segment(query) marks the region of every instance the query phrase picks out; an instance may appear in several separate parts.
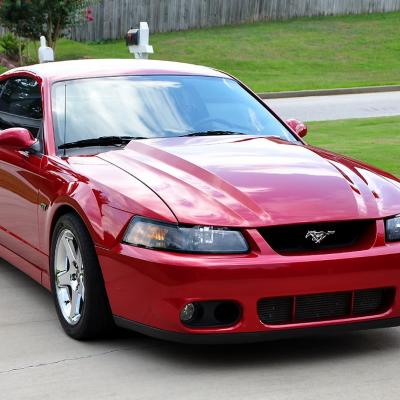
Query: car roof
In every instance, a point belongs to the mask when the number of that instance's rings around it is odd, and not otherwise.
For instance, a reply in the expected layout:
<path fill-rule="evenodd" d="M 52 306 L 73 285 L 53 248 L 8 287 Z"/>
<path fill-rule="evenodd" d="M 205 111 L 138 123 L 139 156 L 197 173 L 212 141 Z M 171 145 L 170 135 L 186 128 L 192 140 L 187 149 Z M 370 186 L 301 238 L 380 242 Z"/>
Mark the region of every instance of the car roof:
<path fill-rule="evenodd" d="M 55 62 L 15 68 L 2 75 L 11 75 L 16 73 L 25 72 L 33 73 L 41 78 L 51 81 L 56 81 L 70 79 L 76 79 L 88 77 L 114 76 L 125 75 L 197 75 L 219 77 L 229 77 L 218 71 L 211 68 L 189 64 L 165 61 L 125 59 L 99 59 L 93 60 L 78 60 Z"/>

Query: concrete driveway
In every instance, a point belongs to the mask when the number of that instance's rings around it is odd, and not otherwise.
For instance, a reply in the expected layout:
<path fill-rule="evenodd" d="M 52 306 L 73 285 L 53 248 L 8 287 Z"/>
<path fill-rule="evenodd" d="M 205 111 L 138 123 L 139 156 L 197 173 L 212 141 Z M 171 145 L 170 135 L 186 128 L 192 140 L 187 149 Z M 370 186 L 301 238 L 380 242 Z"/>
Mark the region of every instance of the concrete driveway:
<path fill-rule="evenodd" d="M 240 346 L 191 346 L 167 343 L 124 331 L 119 331 L 114 339 L 100 342 L 79 343 L 68 338 L 62 331 L 56 318 L 50 294 L 19 271 L 0 260 L 0 400 L 63 399 L 186 399 L 274 400 L 337 399 L 400 399 L 400 328 L 353 333 L 345 335 L 292 340 Z M 400 92 L 269 100 L 269 104 L 285 118 L 294 117 L 305 121 L 391 115 L 400 115 Z"/>
<path fill-rule="evenodd" d="M 133 333 L 120 331 L 113 340 L 98 342 L 80 343 L 67 338 L 62 332 L 56 319 L 50 294 L 23 274 L 4 262 L 0 261 L 0 400 L 91 399 L 179 399 L 258 400 L 291 399 L 295 400 L 312 399 L 324 400 L 329 399 L 400 399 L 400 329 L 394 328 L 386 330 L 359 332 L 333 337 L 321 337 L 237 346 L 193 346 L 174 344 L 155 340 Z"/>

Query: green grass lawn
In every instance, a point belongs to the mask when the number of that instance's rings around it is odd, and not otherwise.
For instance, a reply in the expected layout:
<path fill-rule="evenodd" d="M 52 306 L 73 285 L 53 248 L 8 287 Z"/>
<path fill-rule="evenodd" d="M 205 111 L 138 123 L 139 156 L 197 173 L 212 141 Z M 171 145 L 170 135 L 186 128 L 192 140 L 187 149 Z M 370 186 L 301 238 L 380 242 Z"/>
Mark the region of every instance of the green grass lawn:
<path fill-rule="evenodd" d="M 197 30 L 158 34 L 151 35 L 151 41 L 155 49 L 154 59 L 173 60 L 212 66 L 234 74 L 258 92 L 379 85 L 400 84 L 400 13 L 388 13 L 354 16 L 309 18 L 304 18 L 281 22 L 270 22 Z M 123 40 L 100 43 L 78 43 L 62 39 L 57 48 L 57 59 L 131 57 Z"/>
<path fill-rule="evenodd" d="M 309 136 L 307 136 L 307 140 L 310 144 L 337 152 L 363 161 L 378 167 L 400 177 L 400 117 L 387 117 L 383 118 L 373 118 L 309 123 Z"/>

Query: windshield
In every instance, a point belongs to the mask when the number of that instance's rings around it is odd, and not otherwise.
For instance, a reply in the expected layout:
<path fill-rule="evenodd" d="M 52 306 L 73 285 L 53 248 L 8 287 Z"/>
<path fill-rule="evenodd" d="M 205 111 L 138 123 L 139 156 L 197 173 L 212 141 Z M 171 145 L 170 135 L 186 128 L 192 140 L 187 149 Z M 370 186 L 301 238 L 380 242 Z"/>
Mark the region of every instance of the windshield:
<path fill-rule="evenodd" d="M 126 76 L 83 79 L 57 83 L 53 88 L 53 114 L 56 146 L 77 141 L 115 136 L 150 138 L 181 136 L 199 133 L 211 134 L 217 132 L 238 133 L 263 136 L 275 136 L 285 140 L 298 141 L 270 112 L 235 81 L 228 78 L 197 76 Z"/>

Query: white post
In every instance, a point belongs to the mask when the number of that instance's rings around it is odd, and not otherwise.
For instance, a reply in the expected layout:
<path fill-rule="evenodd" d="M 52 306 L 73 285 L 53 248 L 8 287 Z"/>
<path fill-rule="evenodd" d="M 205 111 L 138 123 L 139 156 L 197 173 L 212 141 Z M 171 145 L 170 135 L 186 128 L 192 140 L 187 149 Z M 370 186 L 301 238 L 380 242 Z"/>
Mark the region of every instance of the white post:
<path fill-rule="evenodd" d="M 39 58 L 39 62 L 42 63 L 52 62 L 56 59 L 54 57 L 54 53 L 53 49 L 47 46 L 46 40 L 45 36 L 41 36 L 40 39 L 40 46 L 38 52 Z"/>
<path fill-rule="evenodd" d="M 128 45 L 129 51 L 133 54 L 136 59 L 148 59 L 148 55 L 154 53 L 153 46 L 149 45 L 149 27 L 147 22 L 140 22 L 140 26 L 139 29 L 132 29 L 128 31 Z"/>

